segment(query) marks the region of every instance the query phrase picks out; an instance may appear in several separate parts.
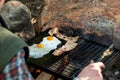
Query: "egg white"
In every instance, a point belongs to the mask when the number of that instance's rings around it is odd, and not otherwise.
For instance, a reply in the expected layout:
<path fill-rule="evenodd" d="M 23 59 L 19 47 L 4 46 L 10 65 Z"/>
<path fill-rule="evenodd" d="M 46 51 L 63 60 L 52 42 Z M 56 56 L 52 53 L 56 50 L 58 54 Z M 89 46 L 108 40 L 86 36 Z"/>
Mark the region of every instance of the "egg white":
<path fill-rule="evenodd" d="M 30 54 L 29 52 L 30 56 L 30 57 L 37 58 L 43 57 L 45 55 L 51 51 L 46 47 L 44 45 L 42 48 L 38 48 L 37 45 L 38 44 L 34 44 L 31 46 L 29 46 L 29 50 Z"/>
<path fill-rule="evenodd" d="M 36 43 L 35 45 L 34 43 L 32 46 L 29 46 L 29 50 L 30 54 L 29 52 L 30 57 L 37 58 L 43 57 L 43 56 L 47 54 L 52 50 L 57 48 L 58 47 L 56 46 L 62 42 L 55 37 L 53 37 L 53 40 L 48 40 L 47 37 L 44 37 L 42 41 L 39 43 L 44 45 L 43 46 L 42 48 L 38 48 Z"/>
<path fill-rule="evenodd" d="M 53 40 L 48 40 L 47 37 L 44 37 L 41 43 L 48 47 L 50 50 L 56 49 L 59 43 L 60 45 L 61 43 L 61 41 L 57 39 L 57 38 L 53 36 Z"/>

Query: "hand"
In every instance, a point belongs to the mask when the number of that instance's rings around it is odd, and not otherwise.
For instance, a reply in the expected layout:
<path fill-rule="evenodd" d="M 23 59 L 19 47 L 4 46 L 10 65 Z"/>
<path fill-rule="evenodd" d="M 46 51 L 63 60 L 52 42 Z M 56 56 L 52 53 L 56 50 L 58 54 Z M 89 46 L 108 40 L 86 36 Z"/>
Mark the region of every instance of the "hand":
<path fill-rule="evenodd" d="M 1 9 L 5 1 L 6 0 L 0 0 L 0 9 Z"/>
<path fill-rule="evenodd" d="M 102 62 L 92 63 L 94 62 L 91 63 L 87 66 L 79 73 L 78 78 L 80 78 L 82 80 L 103 80 L 103 77 L 101 72 L 103 71 L 100 69 L 105 67 L 103 63 Z"/>

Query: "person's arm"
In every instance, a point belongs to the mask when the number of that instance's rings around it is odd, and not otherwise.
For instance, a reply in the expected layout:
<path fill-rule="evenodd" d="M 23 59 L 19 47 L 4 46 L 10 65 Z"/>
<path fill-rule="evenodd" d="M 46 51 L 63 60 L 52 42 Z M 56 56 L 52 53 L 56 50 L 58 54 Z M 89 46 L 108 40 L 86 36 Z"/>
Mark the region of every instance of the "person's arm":
<path fill-rule="evenodd" d="M 34 80 L 34 79 L 30 73 L 25 62 L 25 58 L 23 57 L 25 57 L 25 53 L 24 49 L 21 50 L 16 53 L 16 54 L 5 67 L 1 73 L 0 74 L 0 80 Z"/>
<path fill-rule="evenodd" d="M 0 0 L 0 9 L 1 9 L 5 1 L 6 0 Z"/>
<path fill-rule="evenodd" d="M 91 63 L 82 70 L 77 77 L 78 78 L 72 79 L 75 80 L 103 80 L 103 77 L 101 71 L 102 73 L 102 69 L 100 69 L 105 67 L 103 63 L 102 62 L 92 63 L 94 62 Z"/>

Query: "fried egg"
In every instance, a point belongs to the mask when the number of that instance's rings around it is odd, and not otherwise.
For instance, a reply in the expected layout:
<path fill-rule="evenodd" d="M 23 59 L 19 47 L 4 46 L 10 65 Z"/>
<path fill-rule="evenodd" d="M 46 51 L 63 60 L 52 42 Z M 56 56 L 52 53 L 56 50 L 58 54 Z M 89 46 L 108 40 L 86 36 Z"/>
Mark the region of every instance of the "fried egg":
<path fill-rule="evenodd" d="M 30 57 L 37 58 L 43 57 L 44 55 L 50 52 L 50 51 L 47 47 L 40 43 L 41 44 L 34 44 L 31 46 L 29 46 Z"/>
<path fill-rule="evenodd" d="M 51 36 L 46 36 L 48 37 L 44 37 L 41 43 L 48 47 L 50 50 L 56 49 L 57 48 L 57 44 L 58 45 L 62 42 L 55 37 Z"/>
<path fill-rule="evenodd" d="M 43 56 L 47 54 L 52 50 L 57 48 L 57 45 L 61 43 L 62 42 L 55 37 L 53 36 L 47 36 L 46 38 L 45 36 L 41 42 L 37 44 L 33 44 L 32 46 L 29 46 L 30 57 L 37 58 L 43 57 Z"/>

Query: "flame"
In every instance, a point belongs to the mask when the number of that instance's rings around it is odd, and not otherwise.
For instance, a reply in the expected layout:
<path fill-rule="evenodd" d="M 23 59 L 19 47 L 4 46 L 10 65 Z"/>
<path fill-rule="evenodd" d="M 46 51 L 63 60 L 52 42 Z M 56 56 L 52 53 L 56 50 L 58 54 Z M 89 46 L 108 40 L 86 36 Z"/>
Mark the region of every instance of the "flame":
<path fill-rule="evenodd" d="M 42 70 L 38 69 L 37 68 L 36 73 L 40 73 L 41 71 Z"/>

